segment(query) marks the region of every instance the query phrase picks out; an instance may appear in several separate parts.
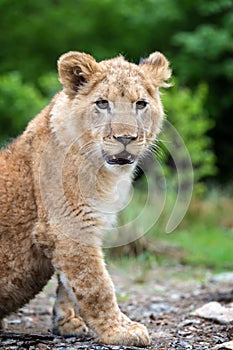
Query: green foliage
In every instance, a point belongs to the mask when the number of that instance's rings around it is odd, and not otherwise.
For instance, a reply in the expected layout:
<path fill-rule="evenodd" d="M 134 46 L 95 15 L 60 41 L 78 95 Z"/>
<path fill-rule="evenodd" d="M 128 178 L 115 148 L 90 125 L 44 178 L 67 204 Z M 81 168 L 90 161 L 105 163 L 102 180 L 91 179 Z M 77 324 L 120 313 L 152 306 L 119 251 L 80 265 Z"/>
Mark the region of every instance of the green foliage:
<path fill-rule="evenodd" d="M 117 0 L 68 0 L 64 1 L 44 0 L 37 2 L 30 0 L 0 0 L 1 31 L 0 36 L 0 74 L 19 70 L 23 81 L 32 83 L 48 96 L 40 84 L 41 76 L 56 70 L 56 61 L 61 54 L 70 50 L 76 50 L 88 52 L 98 59 L 108 58 L 120 53 L 137 62 L 141 56 L 144 57 L 153 51 L 159 50 L 165 53 L 171 62 L 175 76 L 181 85 L 194 89 L 203 81 L 208 85 L 208 95 L 206 103 L 210 118 L 215 122 L 215 127 L 211 133 L 218 159 L 218 166 L 223 179 L 230 178 L 233 174 L 233 154 L 231 150 L 233 146 L 232 129 L 233 131 L 232 111 L 233 91 L 231 87 L 233 80 L 233 0 L 192 1 L 180 0 Z M 49 92 L 50 97 L 56 89 Z"/>
<path fill-rule="evenodd" d="M 206 23 L 198 25 L 194 31 L 177 33 L 173 38 L 173 44 L 181 49 L 176 62 L 176 70 L 183 83 L 198 83 L 200 79 L 208 82 L 211 95 L 211 102 L 213 98 L 218 98 L 218 102 L 210 106 L 210 111 L 216 116 L 220 109 L 230 107 L 232 104 L 232 98 L 233 96 L 231 92 L 227 92 L 223 98 L 218 97 L 222 95 L 220 89 L 223 89 L 225 79 L 226 83 L 233 80 L 233 60 L 231 56 L 233 52 L 233 44 L 232 40 L 233 30 L 227 28 L 226 23 L 230 22 L 231 28 L 233 24 L 233 14 L 229 14 L 224 27 L 219 25 Z"/>
<path fill-rule="evenodd" d="M 167 46 L 167 35 L 172 25 L 178 21 L 180 16 L 176 3 L 169 0 L 144 0 L 143 4 L 137 0 L 120 0 L 116 1 L 110 0 L 68 0 L 64 1 L 42 0 L 38 2 L 29 0 L 0 1 L 1 29 L 4 35 L 0 35 L 1 57 L 2 62 L 0 71 L 21 70 L 25 79 L 37 82 L 37 77 L 55 68 L 55 63 L 60 54 L 70 50 L 76 50 L 88 52 L 101 59 L 117 55 L 123 53 L 136 60 L 156 49 L 164 50 Z M 169 22 L 166 30 L 158 30 L 164 21 Z"/>
<path fill-rule="evenodd" d="M 62 87 L 58 79 L 58 73 L 56 72 L 50 72 L 50 73 L 43 75 L 40 78 L 39 76 L 38 83 L 39 87 L 42 92 L 44 96 L 51 99 Z"/>
<path fill-rule="evenodd" d="M 16 137 L 23 129 L 29 120 L 36 115 L 45 104 L 46 100 L 42 96 L 40 92 L 32 85 L 23 83 L 20 73 L 14 72 L 16 73 L 12 73 L 0 76 L 0 97 L 1 95 L 0 104 L 0 132 L 0 142 L 5 143 L 8 139 L 12 137 Z"/>
<path fill-rule="evenodd" d="M 213 122 L 209 117 L 205 107 L 206 98 L 208 93 L 206 84 L 201 84 L 193 91 L 187 88 L 180 88 L 176 82 L 173 87 L 162 96 L 163 101 L 168 120 L 176 129 L 183 139 L 185 145 L 190 153 L 194 174 L 194 190 L 196 195 L 202 193 L 205 188 L 203 181 L 206 177 L 212 176 L 216 174 L 215 160 L 215 156 L 212 149 L 212 141 L 208 134 L 208 133 L 213 126 Z M 169 140 L 169 135 L 167 136 L 162 134 L 160 138 L 163 140 L 165 136 L 167 142 L 173 142 L 173 139 Z M 172 176 L 172 174 L 167 171 L 167 176 Z M 165 147 L 163 146 L 164 153 L 167 153 Z M 181 152 L 178 148 L 176 152 Z M 174 155 L 178 156 L 182 157 L 182 155 Z"/>
<path fill-rule="evenodd" d="M 174 63 L 174 70 L 179 77 L 179 81 L 184 85 L 195 86 L 201 81 L 208 82 L 209 92 L 206 103 L 210 116 L 215 122 L 215 127 L 211 135 L 214 139 L 215 150 L 217 157 L 217 165 L 220 170 L 219 174 L 222 181 L 231 180 L 233 173 L 233 152 L 232 154 L 233 140 L 232 134 L 233 126 L 232 114 L 233 104 L 233 91 L 231 88 L 233 80 L 233 0 L 215 0 L 208 2 L 199 0 L 195 2 L 188 2 L 182 1 L 188 22 L 184 23 L 180 29 L 172 35 L 171 41 L 173 48 L 172 50 L 175 56 Z"/>

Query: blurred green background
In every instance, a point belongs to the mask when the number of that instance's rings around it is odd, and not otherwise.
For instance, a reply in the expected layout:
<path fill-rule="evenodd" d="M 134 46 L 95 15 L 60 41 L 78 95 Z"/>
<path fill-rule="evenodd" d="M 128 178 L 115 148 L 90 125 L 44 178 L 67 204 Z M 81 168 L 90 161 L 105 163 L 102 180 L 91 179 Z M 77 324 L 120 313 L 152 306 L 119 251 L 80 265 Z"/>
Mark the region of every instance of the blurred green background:
<path fill-rule="evenodd" d="M 188 250 L 188 256 L 192 255 L 192 250 L 188 245 L 187 235 L 192 235 L 191 241 L 197 237 L 197 251 L 193 251 L 193 257 L 182 261 L 190 263 L 197 262 L 225 269 L 233 265 L 229 247 L 233 247 L 232 193 L 233 157 L 233 0 L 214 0 L 210 1 L 196 0 L 64 0 L 0 0 L 0 141 L 3 146 L 21 132 L 27 123 L 51 98 L 60 87 L 57 79 L 56 62 L 60 55 L 70 50 L 76 50 L 90 53 L 98 60 L 122 54 L 129 60 L 136 62 L 157 50 L 163 52 L 172 64 L 174 87 L 165 92 L 162 97 L 168 119 L 177 129 L 183 138 L 192 158 L 195 180 L 193 199 L 189 213 L 173 237 L 157 237 L 163 230 L 163 223 L 159 224 L 152 229 L 151 237 L 156 235 L 158 242 L 165 240 L 170 242 L 174 240 L 176 245 Z M 164 154 L 164 163 L 169 166 L 169 155 Z M 208 247 L 211 252 L 216 252 L 213 257 L 208 252 Z M 221 245 L 221 253 L 216 253 Z"/>

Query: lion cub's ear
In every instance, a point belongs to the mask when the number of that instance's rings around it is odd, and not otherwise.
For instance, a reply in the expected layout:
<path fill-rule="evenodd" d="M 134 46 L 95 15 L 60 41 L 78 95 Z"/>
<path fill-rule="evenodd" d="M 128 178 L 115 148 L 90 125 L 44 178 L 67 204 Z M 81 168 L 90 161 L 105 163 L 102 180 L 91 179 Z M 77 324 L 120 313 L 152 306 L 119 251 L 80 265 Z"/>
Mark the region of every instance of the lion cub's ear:
<path fill-rule="evenodd" d="M 171 84 L 164 82 L 167 80 L 171 77 L 171 70 L 169 67 L 169 63 L 165 56 L 159 52 L 154 52 L 147 58 L 142 61 L 139 66 L 153 81 L 154 85 L 158 87 L 169 87 L 170 85 Z"/>
<path fill-rule="evenodd" d="M 93 74 L 100 70 L 99 64 L 95 60 L 91 55 L 85 53 L 75 52 L 71 51 L 61 56 L 58 62 L 58 69 L 60 81 L 63 85 L 66 94 L 72 97 L 75 95 L 82 84 L 88 81 Z"/>

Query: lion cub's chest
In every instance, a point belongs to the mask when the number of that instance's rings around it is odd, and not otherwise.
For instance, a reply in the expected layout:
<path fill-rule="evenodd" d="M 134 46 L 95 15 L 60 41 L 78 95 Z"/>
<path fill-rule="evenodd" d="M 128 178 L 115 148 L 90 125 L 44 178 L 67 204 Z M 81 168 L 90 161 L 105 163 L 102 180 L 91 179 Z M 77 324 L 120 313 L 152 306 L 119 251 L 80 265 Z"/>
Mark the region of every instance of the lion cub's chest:
<path fill-rule="evenodd" d="M 103 218 L 106 218 L 106 220 L 114 223 L 116 215 L 123 210 L 129 200 L 130 196 L 132 192 L 132 183 L 131 176 L 126 174 L 116 177 L 116 176 L 110 181 L 102 182 L 101 187 L 100 185 L 97 189 L 95 194 L 93 190 L 93 195 L 90 195 L 88 200 L 90 204 L 98 213 L 103 215 Z"/>

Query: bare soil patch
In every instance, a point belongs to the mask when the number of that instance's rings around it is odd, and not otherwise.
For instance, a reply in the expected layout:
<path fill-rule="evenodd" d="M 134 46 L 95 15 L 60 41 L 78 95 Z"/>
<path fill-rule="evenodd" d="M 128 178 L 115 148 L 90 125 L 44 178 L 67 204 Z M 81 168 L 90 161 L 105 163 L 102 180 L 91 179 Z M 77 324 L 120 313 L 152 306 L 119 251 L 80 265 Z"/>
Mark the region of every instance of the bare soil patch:
<path fill-rule="evenodd" d="M 190 277 L 190 268 L 179 266 L 175 268 L 158 267 L 153 271 L 145 272 L 144 281 L 138 277 L 136 272 L 128 270 L 123 272 L 118 269 L 113 269 L 111 274 L 115 284 L 121 309 L 132 319 L 146 324 L 150 331 L 153 343 L 147 348 L 160 350 L 185 349 L 209 350 L 218 344 L 233 340 L 233 323 L 221 324 L 214 321 L 191 315 L 194 310 L 211 301 L 218 301 L 224 306 L 232 305 L 233 301 L 233 279 L 217 278 L 209 273 L 197 272 Z M 52 349 L 63 350 L 85 349 L 104 350 L 136 349 L 135 347 L 121 346 L 114 346 L 98 344 L 94 338 L 79 339 L 74 337 L 65 338 L 57 336 L 51 333 L 51 316 L 55 293 L 56 283 L 53 278 L 39 295 L 27 305 L 5 320 L 6 328 L 4 332 L 0 333 L 0 349 L 11 350 L 21 350 L 25 349 L 34 350 L 48 350 Z"/>

